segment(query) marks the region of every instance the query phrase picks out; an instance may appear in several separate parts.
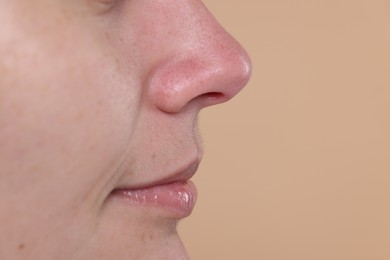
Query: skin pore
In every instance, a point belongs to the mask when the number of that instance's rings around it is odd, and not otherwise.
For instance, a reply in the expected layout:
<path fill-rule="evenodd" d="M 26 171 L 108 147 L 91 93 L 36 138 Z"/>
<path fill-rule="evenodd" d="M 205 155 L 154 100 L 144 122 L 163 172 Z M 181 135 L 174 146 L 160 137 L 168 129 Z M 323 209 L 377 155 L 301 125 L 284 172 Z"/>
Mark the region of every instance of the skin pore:
<path fill-rule="evenodd" d="M 248 81 L 250 73 L 250 61 L 244 50 L 216 21 L 199 0 L 6 0 L 0 2 L 0 158 L 0 259 L 188 259 L 176 230 L 178 217 L 156 208 L 118 202 L 111 194 L 117 188 L 135 189 L 153 184 L 157 181 L 178 172 L 194 172 L 202 157 L 202 148 L 197 128 L 197 115 L 202 108 L 227 101 L 240 91 Z"/>

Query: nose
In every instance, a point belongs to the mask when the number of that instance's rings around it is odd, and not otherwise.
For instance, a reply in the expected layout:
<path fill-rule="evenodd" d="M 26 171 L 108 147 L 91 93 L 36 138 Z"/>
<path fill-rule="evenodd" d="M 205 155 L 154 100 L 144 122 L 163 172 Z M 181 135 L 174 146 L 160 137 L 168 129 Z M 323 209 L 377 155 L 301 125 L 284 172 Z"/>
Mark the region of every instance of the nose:
<path fill-rule="evenodd" d="M 191 104 L 199 109 L 224 102 L 234 97 L 238 92 L 242 90 L 249 80 L 251 72 L 251 64 L 249 56 L 237 41 L 224 30 L 201 2 L 197 0 L 183 1 L 167 0 L 173 2 L 172 9 L 167 12 L 164 20 L 159 22 L 165 26 L 171 26 L 165 38 L 160 42 L 160 46 L 175 45 L 175 48 L 164 47 L 163 56 L 152 71 L 149 78 L 149 92 L 154 104 L 158 109 L 167 113 L 177 113 Z M 182 2 L 179 6 L 174 7 L 176 2 Z"/>

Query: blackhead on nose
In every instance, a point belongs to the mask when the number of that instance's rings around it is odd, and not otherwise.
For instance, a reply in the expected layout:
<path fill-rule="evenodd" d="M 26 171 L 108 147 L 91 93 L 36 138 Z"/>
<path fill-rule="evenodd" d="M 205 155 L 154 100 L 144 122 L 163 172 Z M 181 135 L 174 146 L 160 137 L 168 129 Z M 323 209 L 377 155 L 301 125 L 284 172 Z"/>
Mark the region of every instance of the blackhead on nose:
<path fill-rule="evenodd" d="M 182 9 L 178 8 L 170 12 L 171 18 L 166 20 L 167 25 L 171 26 L 171 32 L 161 44 L 166 42 L 176 45 L 158 64 L 150 75 L 149 82 L 149 91 L 155 105 L 159 110 L 169 113 L 178 113 L 191 103 L 200 109 L 204 107 L 224 102 L 234 97 L 248 82 L 251 72 L 251 62 L 246 52 L 234 38 L 228 34 L 208 11 L 199 0 L 190 0 Z M 174 0 L 169 2 L 178 2 Z"/>

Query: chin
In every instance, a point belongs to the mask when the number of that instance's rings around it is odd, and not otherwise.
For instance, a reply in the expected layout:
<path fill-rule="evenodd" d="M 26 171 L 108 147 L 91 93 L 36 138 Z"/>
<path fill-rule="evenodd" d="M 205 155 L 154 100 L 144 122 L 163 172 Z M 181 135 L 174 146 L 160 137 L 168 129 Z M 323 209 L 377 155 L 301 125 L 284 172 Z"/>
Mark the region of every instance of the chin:
<path fill-rule="evenodd" d="M 86 259 L 117 260 L 134 260 L 139 259 L 152 260 L 156 259 L 161 260 L 184 260 L 189 258 L 177 231 L 177 224 L 179 220 L 166 213 L 165 209 L 157 209 L 139 206 L 129 207 L 128 203 L 123 203 L 115 199 L 112 201 L 107 201 L 103 211 L 101 213 L 94 227 L 90 229 L 89 234 L 85 236 L 86 240 L 84 244 L 80 245 L 77 256 L 66 259 L 84 260 Z"/>
<path fill-rule="evenodd" d="M 150 233 L 146 232 L 142 232 L 142 234 L 130 232 L 127 233 L 131 234 L 132 239 L 127 236 L 123 236 L 126 232 L 123 232 L 120 237 L 116 231 L 115 236 L 107 236 L 106 239 L 100 240 L 102 243 L 97 244 L 73 259 L 77 260 L 81 259 L 118 260 L 134 260 L 138 259 L 143 260 L 185 260 L 189 259 L 188 255 L 176 231 L 171 233 L 172 234 L 162 236 L 158 234 L 159 232 L 153 231 Z"/>

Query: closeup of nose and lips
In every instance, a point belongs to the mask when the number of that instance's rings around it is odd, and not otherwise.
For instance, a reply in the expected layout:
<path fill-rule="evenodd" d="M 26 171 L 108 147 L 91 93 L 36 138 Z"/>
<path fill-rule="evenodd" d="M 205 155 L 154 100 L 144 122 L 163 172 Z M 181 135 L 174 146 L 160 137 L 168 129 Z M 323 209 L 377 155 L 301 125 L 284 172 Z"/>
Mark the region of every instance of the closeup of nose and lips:
<path fill-rule="evenodd" d="M 249 56 L 237 41 L 229 35 L 207 10 L 199 0 L 193 10 L 187 11 L 182 15 L 176 14 L 173 18 L 180 19 L 186 19 L 190 15 L 199 15 L 195 18 L 189 18 L 194 24 L 186 22 L 185 26 L 176 26 L 182 21 L 168 21 L 175 30 L 175 36 L 178 43 L 178 48 L 166 54 L 169 58 L 164 57 L 148 76 L 147 95 L 156 110 L 172 117 L 184 113 L 197 113 L 203 108 L 221 103 L 229 100 L 242 90 L 249 80 L 251 73 L 251 64 Z M 178 167 L 182 169 L 164 176 L 155 176 L 154 180 L 134 190 L 128 189 L 120 189 L 113 193 L 123 195 L 130 202 L 139 201 L 140 196 L 143 202 L 150 202 L 172 206 L 177 205 L 183 209 L 180 217 L 186 217 L 191 211 L 193 204 L 188 204 L 188 200 L 192 195 L 196 198 L 192 185 L 186 182 L 195 172 L 201 159 L 201 155 L 197 155 L 196 161 L 190 158 L 177 158 L 176 162 L 185 161 L 191 161 L 190 165 Z M 171 194 L 176 194 L 174 199 Z M 188 107 L 193 108 L 188 111 Z"/>
<path fill-rule="evenodd" d="M 195 107 L 195 113 L 206 107 L 219 104 L 230 100 L 244 88 L 250 79 L 252 68 L 250 57 L 240 44 L 221 26 L 201 1 L 191 1 L 197 3 L 193 11 L 184 12 L 182 19 L 190 22 L 183 22 L 183 26 L 176 27 L 180 49 L 175 52 L 152 73 L 148 87 L 150 96 L 155 107 L 164 113 L 173 114 L 185 113 L 187 107 Z M 201 154 L 197 161 L 196 167 L 190 166 L 195 170 L 201 159 Z"/>

